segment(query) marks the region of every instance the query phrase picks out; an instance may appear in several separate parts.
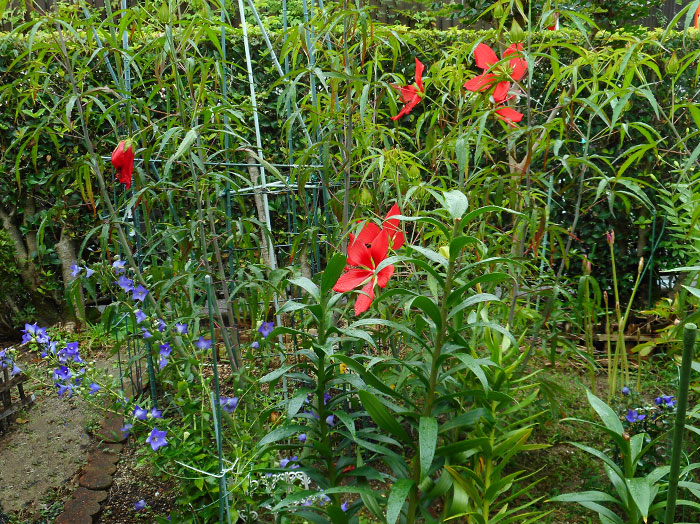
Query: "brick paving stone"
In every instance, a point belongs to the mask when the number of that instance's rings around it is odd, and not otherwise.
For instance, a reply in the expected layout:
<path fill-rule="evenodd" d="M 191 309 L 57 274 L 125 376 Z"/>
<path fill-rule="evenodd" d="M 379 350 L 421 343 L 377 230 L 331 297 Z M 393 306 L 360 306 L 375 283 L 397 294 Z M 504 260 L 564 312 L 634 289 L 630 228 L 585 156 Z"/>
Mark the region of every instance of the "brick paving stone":
<path fill-rule="evenodd" d="M 100 451 L 101 450 L 96 450 L 91 453 L 88 459 L 89 463 L 95 462 L 99 464 L 108 464 L 114 466 L 119 461 L 119 455 L 113 453 Z"/>
<path fill-rule="evenodd" d="M 83 487 L 79 487 L 74 491 L 72 496 L 73 500 L 79 501 L 94 502 L 99 503 L 105 500 L 108 496 L 108 492 L 103 490 L 91 490 Z"/>
<path fill-rule="evenodd" d="M 103 490 L 111 487 L 113 480 L 111 475 L 116 469 L 113 470 L 109 473 L 99 467 L 97 467 L 93 464 L 88 464 L 79 480 L 79 486 L 94 490 Z M 112 464 L 112 468 L 117 468 Z"/>
<path fill-rule="evenodd" d="M 124 424 L 124 420 L 122 416 L 111 413 L 106 417 L 101 430 L 97 434 L 97 438 L 109 443 L 123 443 L 127 438 L 121 430 Z"/>
<path fill-rule="evenodd" d="M 63 512 L 58 516 L 54 522 L 54 524 L 93 524 L 92 514 L 79 506 L 69 503 L 65 507 Z"/>
<path fill-rule="evenodd" d="M 120 455 L 123 448 L 123 444 L 117 443 L 110 443 L 104 442 L 97 446 L 100 451 L 118 456 Z"/>

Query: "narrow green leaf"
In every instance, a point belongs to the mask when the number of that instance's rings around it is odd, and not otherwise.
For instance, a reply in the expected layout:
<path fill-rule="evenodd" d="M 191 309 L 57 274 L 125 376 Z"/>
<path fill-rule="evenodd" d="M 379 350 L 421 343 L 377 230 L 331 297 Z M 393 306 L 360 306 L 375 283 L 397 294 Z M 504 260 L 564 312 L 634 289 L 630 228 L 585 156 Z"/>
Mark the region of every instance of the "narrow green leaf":
<path fill-rule="evenodd" d="M 338 252 L 331 258 L 322 274 L 321 281 L 321 295 L 324 296 L 329 293 L 338 280 L 344 269 L 346 264 L 346 257 Z"/>
<path fill-rule="evenodd" d="M 641 478 L 629 478 L 625 479 L 628 488 L 632 499 L 642 515 L 645 521 L 647 520 L 650 506 L 652 501 L 652 490 L 648 480 L 645 476 Z"/>
<path fill-rule="evenodd" d="M 286 365 L 271 372 L 260 378 L 258 382 L 263 383 L 271 382 L 279 378 L 292 368 L 295 365 Z"/>
<path fill-rule="evenodd" d="M 398 479 L 392 487 L 388 498 L 387 509 L 387 524 L 395 524 L 397 521 L 409 492 L 413 485 L 413 481 L 409 479 Z"/>
<path fill-rule="evenodd" d="M 440 310 L 436 304 L 429 298 L 425 296 L 418 296 L 412 302 L 413 306 L 417 307 L 433 321 L 438 331 L 442 329 L 442 319 Z"/>
<path fill-rule="evenodd" d="M 599 416 L 606 427 L 621 436 L 624 431 L 621 421 L 615 412 L 604 402 L 589 391 L 587 391 L 588 401 Z"/>
<path fill-rule="evenodd" d="M 303 433 L 309 428 L 298 424 L 294 424 L 290 425 L 284 426 L 275 429 L 269 433 L 259 441 L 258 446 L 259 447 L 279 441 L 299 433 Z"/>
<path fill-rule="evenodd" d="M 290 283 L 299 287 L 306 291 L 313 298 L 317 301 L 320 301 L 320 291 L 317 285 L 309 279 L 305 277 L 298 277 L 289 280 Z"/>
<path fill-rule="evenodd" d="M 483 386 L 484 390 L 488 391 L 490 389 L 487 378 L 482 369 L 482 366 L 491 366 L 496 365 L 488 359 L 475 359 L 469 355 L 462 353 L 458 353 L 453 355 L 460 360 L 470 370 L 474 373 Z"/>
<path fill-rule="evenodd" d="M 186 152 L 190 147 L 197 137 L 199 135 L 195 129 L 190 129 L 185 136 L 183 140 L 178 147 L 175 153 L 169 158 L 167 162 L 164 170 L 166 173 L 170 171 L 172 164 Z"/>
<path fill-rule="evenodd" d="M 360 390 L 358 394 L 363 406 L 376 424 L 382 429 L 395 436 L 406 443 L 413 445 L 412 439 L 398 422 L 395 418 L 378 398 L 368 391 L 364 390 Z"/>
<path fill-rule="evenodd" d="M 307 388 L 305 388 L 296 392 L 296 394 L 288 401 L 287 410 L 287 415 L 290 420 L 295 417 L 308 398 L 308 393 L 313 391 Z"/>
<path fill-rule="evenodd" d="M 421 417 L 419 423 L 419 448 L 421 473 L 420 480 L 422 481 L 429 472 L 435 453 L 437 443 L 438 431 L 438 423 L 436 419 L 431 417 Z"/>
<path fill-rule="evenodd" d="M 589 491 L 573 493 L 569 493 L 556 496 L 548 500 L 551 502 L 579 502 L 583 501 L 604 502 L 609 502 L 617 504 L 621 502 L 609 494 L 599 491 L 594 491 Z"/>

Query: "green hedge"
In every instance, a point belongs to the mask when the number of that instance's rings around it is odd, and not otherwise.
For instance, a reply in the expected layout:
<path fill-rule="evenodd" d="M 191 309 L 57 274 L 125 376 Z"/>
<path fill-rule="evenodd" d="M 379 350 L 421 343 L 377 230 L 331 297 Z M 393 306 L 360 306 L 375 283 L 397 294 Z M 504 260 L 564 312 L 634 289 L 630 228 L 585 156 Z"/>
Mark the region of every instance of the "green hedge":
<path fill-rule="evenodd" d="M 93 203 L 100 204 L 84 159 L 86 154 L 75 127 L 75 113 L 65 117 L 70 98 L 64 94 L 67 82 L 52 51 L 45 49 L 31 55 L 22 55 L 30 39 L 37 49 L 55 40 L 55 32 L 40 32 L 30 35 L 0 35 L 0 69 L 5 79 L 1 93 L 0 142 L 2 169 L 7 174 L 0 183 L 0 204 L 15 206 L 21 216 L 25 195 L 38 192 L 43 207 L 27 222 L 43 235 L 42 252 L 36 254 L 42 264 L 56 264 L 51 247 L 58 238 L 58 225 L 69 223 L 78 241 L 94 223 Z M 447 113 L 461 95 L 461 80 L 474 68 L 470 54 L 477 42 L 492 43 L 500 37 L 496 31 L 436 31 L 374 26 L 357 29 L 356 40 L 360 53 L 365 39 L 368 43 L 363 58 L 368 66 L 361 73 L 384 84 L 374 84 L 373 117 L 385 121 L 399 148 L 416 154 L 428 170 L 433 164 L 421 146 L 440 143 L 440 123 L 421 117 L 430 107 L 426 100 L 409 118 L 389 128 L 395 96 L 388 97 L 387 84 L 412 75 L 414 54 L 429 66 L 429 99 L 438 100 L 448 85 Z M 608 73 L 612 80 L 620 63 L 635 64 L 641 74 L 632 83 L 646 88 L 668 114 L 672 100 L 668 76 L 664 74 L 669 49 L 676 49 L 680 58 L 698 51 L 698 31 L 664 33 L 661 29 L 649 32 L 583 34 L 573 28 L 556 32 L 533 32 L 525 36 L 534 63 L 532 81 L 532 125 L 544 125 L 550 108 L 565 95 L 553 91 L 551 52 L 556 51 L 561 68 L 575 60 L 580 62 L 580 79 L 591 73 L 593 56 L 598 68 L 608 58 Z M 96 49 L 95 40 L 88 26 L 75 19 L 76 31 L 85 41 L 72 40 L 69 51 L 79 72 L 80 89 L 95 96 L 88 103 L 91 133 L 103 155 L 108 155 L 131 120 L 141 121 L 141 129 L 156 122 L 165 131 L 176 117 L 177 99 L 169 83 L 169 58 L 161 61 L 163 32 L 138 31 L 132 42 L 132 87 L 130 115 L 109 111 L 120 99 L 106 90 L 90 91 L 114 84 Z M 613 226 L 618 232 L 619 265 L 624 269 L 623 283 L 636 271 L 635 239 L 651 227 L 650 214 L 639 201 L 642 196 L 620 186 L 609 206 L 592 186 L 585 194 L 583 208 L 586 212 L 578 230 L 575 251 L 589 255 L 606 285 L 608 261 L 603 241 L 605 231 Z M 550 216 L 563 227 L 550 231 L 556 244 L 548 258 L 556 263 L 576 198 L 576 177 L 562 168 L 561 158 L 580 156 L 582 151 L 577 129 L 566 129 L 563 119 L 554 156 L 538 158 L 531 167 L 532 179 L 544 196 L 550 178 L 554 185 L 554 205 Z M 283 88 L 257 28 L 249 28 L 264 148 L 270 161 L 286 162 L 288 141 L 284 131 L 284 100 L 279 97 Z M 658 131 L 665 139 L 626 171 L 649 201 L 658 197 L 648 177 L 654 175 L 661 184 L 671 181 L 666 165 L 684 157 L 674 146 L 676 139 L 643 95 L 629 97 L 622 121 L 641 122 Z M 239 30 L 227 31 L 227 52 L 230 79 L 228 102 L 233 134 L 239 144 L 254 144 L 242 37 Z M 632 128 L 622 143 L 619 129 L 606 136 L 605 120 L 597 119 L 592 126 L 589 153 L 601 175 L 615 176 L 636 143 L 645 144 L 645 137 Z M 173 41 L 189 46 L 189 54 L 208 61 L 217 56 L 219 32 L 214 20 L 193 32 L 175 31 Z M 304 33 L 299 28 L 290 34 L 291 47 L 298 51 L 290 55 L 297 96 L 307 125 L 313 129 L 303 48 Z M 658 268 L 675 267 L 690 256 L 675 236 L 662 239 L 655 257 Z M 490 190 L 494 203 L 502 203 L 503 184 L 492 178 L 503 175 L 504 151 L 494 145 L 494 155 L 503 163 L 492 167 L 486 155 L 472 168 L 493 169 Z M 674 101 L 695 102 L 696 73 L 689 67 L 674 85 Z M 100 35 L 111 63 L 119 73 L 124 61 L 120 39 L 103 30 Z M 208 87 L 204 105 L 211 108 L 222 102 L 219 77 L 212 69 L 206 79 Z M 316 44 L 317 68 L 325 73 L 338 67 L 328 62 L 327 43 L 339 35 L 331 33 Z M 320 89 L 321 118 L 340 126 L 342 113 Z M 697 122 L 686 105 L 674 114 L 677 129 L 691 129 Z M 29 79 L 24 75 L 36 57 L 47 63 L 47 74 Z M 436 166 L 452 178 L 458 162 L 452 151 Z M 140 136 L 141 147 L 157 142 L 164 133 L 151 127 Z M 295 156 L 302 154 L 303 137 L 297 128 L 293 133 Z M 358 181 L 371 174 L 365 161 L 353 178 Z M 662 230 L 664 213 L 657 201 L 656 231 Z M 326 176 L 333 181 L 341 176 L 328 163 Z M 282 34 L 271 34 L 276 51 L 281 49 Z M 337 78 L 326 75 L 324 79 L 331 93 Z M 488 132 L 498 133 L 498 123 L 489 119 Z M 692 152 L 698 139 L 689 132 L 688 146 Z M 590 48 L 586 57 L 576 54 L 577 46 Z M 203 114 L 201 118 L 222 119 L 215 111 Z M 570 265 L 572 277 L 580 272 L 576 264 Z M 232 153 L 233 160 L 243 161 L 243 153 Z M 210 135 L 209 140 L 220 145 L 220 136 Z M 337 150 L 325 150 L 332 158 L 338 156 Z M 145 154 L 159 156 L 154 147 Z M 193 100 L 186 100 L 186 107 L 192 109 Z M 654 155 L 664 153 L 664 163 Z M 141 171 L 147 181 L 152 175 Z M 656 78 L 654 67 L 662 74 Z"/>

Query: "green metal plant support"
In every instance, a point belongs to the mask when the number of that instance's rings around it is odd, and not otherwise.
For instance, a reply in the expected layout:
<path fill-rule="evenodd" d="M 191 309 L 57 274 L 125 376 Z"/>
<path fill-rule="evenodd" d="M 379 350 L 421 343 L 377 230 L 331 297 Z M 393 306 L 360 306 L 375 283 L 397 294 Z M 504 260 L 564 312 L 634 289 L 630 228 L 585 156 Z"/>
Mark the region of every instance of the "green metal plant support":
<path fill-rule="evenodd" d="M 218 371 L 218 358 L 214 327 L 215 323 L 213 307 L 215 303 L 215 299 L 212 286 L 211 275 L 206 275 L 205 280 L 207 291 L 208 314 L 209 318 L 212 349 L 212 360 L 214 391 L 211 395 L 217 446 L 219 489 L 219 523 L 223 522 L 225 512 L 227 516 L 227 522 L 230 522 L 230 517 L 228 505 L 226 478 L 224 471 L 222 442 L 221 429 L 221 412 L 220 391 Z"/>
<path fill-rule="evenodd" d="M 690 375 L 697 335 L 697 325 L 689 323 L 684 326 L 683 356 L 680 371 L 679 389 L 677 395 L 677 407 L 673 438 L 672 452 L 668 487 L 666 511 L 664 520 L 665 524 L 673 524 L 676 504 L 684 430 L 688 398 Z"/>

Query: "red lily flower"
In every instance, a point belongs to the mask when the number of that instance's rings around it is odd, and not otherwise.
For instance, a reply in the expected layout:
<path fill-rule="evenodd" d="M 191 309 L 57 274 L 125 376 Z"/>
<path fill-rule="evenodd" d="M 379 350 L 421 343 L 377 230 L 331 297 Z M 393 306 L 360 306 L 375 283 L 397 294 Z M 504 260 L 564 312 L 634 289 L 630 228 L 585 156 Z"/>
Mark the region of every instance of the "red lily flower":
<path fill-rule="evenodd" d="M 130 188 L 132 180 L 134 157 L 134 152 L 132 143 L 130 139 L 126 139 L 121 141 L 117 146 L 113 152 L 111 158 L 112 163 L 117 170 L 116 177 L 119 182 L 125 184 L 126 189 Z"/>
<path fill-rule="evenodd" d="M 422 76 L 425 66 L 415 57 L 416 66 L 415 77 L 415 83 L 418 87 L 414 85 L 408 85 L 404 86 L 392 85 L 395 89 L 399 90 L 399 96 L 402 103 L 405 104 L 399 113 L 390 118 L 395 121 L 405 115 L 410 113 L 415 106 L 420 102 L 422 93 L 424 93 L 424 88 L 422 80 Z"/>
<path fill-rule="evenodd" d="M 394 271 L 394 266 L 390 264 L 377 272 L 377 268 L 381 262 L 387 258 L 389 243 L 389 235 L 387 231 L 382 230 L 373 240 L 370 248 L 362 241 L 354 241 L 348 246 L 347 264 L 354 267 L 346 268 L 345 272 L 338 280 L 332 290 L 339 292 L 347 292 L 362 285 L 362 293 L 357 298 L 355 304 L 355 313 L 357 317 L 369 308 L 374 298 L 374 287 L 376 283 L 380 288 L 385 288 Z"/>
<path fill-rule="evenodd" d="M 350 234 L 350 244 L 357 242 L 361 242 L 365 244 L 369 247 L 380 232 L 386 231 L 389 237 L 390 243 L 390 247 L 395 250 L 399 249 L 405 242 L 405 237 L 402 231 L 398 228 L 399 220 L 390 218 L 401 214 L 397 204 L 394 204 L 387 214 L 381 228 L 374 223 L 368 221 L 363 227 L 357 238 Z"/>
<path fill-rule="evenodd" d="M 511 83 L 510 80 L 498 80 L 505 75 L 509 77 L 512 81 L 518 81 L 522 79 L 527 69 L 527 62 L 521 55 L 510 59 L 508 63 L 509 70 L 500 72 L 488 72 L 492 67 L 499 62 L 498 58 L 494 51 L 488 46 L 482 43 L 477 46 L 474 52 L 475 59 L 477 67 L 484 70 L 485 72 L 469 80 L 464 84 L 464 88 L 473 92 L 482 92 L 487 90 L 496 85 L 492 95 L 493 99 L 496 103 L 501 103 L 506 100 Z M 503 54 L 504 59 L 510 55 L 515 53 L 519 54 L 522 50 L 522 43 L 510 45 Z"/>
<path fill-rule="evenodd" d="M 548 30 L 552 31 L 559 30 L 559 13 L 555 12 L 553 16 L 553 24 L 547 27 Z"/>

